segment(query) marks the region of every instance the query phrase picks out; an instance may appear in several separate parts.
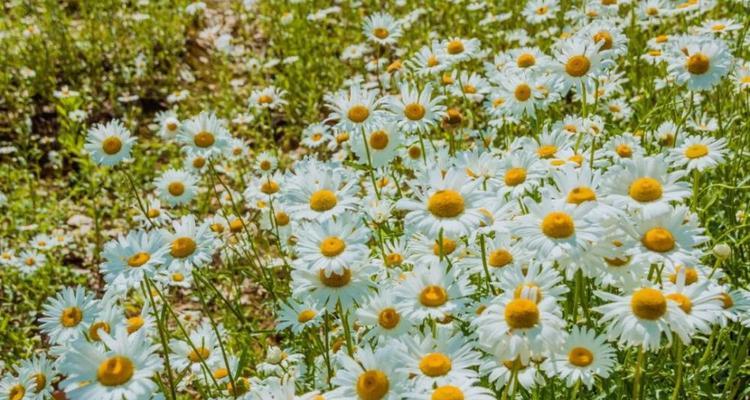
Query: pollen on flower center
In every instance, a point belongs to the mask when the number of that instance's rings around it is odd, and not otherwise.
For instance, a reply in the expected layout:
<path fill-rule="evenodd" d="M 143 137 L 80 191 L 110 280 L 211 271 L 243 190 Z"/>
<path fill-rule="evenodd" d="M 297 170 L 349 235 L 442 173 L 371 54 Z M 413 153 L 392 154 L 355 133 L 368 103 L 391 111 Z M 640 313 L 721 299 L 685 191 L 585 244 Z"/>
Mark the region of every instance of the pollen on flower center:
<path fill-rule="evenodd" d="M 495 268 L 500 268 L 505 266 L 509 264 L 513 261 L 513 256 L 508 250 L 504 249 L 497 249 L 489 253 L 488 262 L 489 265 Z"/>
<path fill-rule="evenodd" d="M 673 301 L 677 303 L 680 308 L 687 314 L 690 314 L 692 309 L 692 303 L 689 297 L 685 296 L 684 294 L 678 293 L 671 293 L 666 295 L 666 298 Z"/>
<path fill-rule="evenodd" d="M 517 59 L 517 66 L 520 68 L 527 68 L 535 65 L 536 64 L 536 60 L 534 55 L 530 53 L 522 53 Z"/>
<path fill-rule="evenodd" d="M 568 59 L 565 65 L 565 70 L 568 75 L 575 77 L 580 77 L 585 75 L 589 70 L 591 66 L 590 60 L 584 55 L 575 55 Z"/>
<path fill-rule="evenodd" d="M 660 199 L 662 196 L 663 191 L 661 183 L 656 179 L 648 177 L 641 177 L 632 182 L 628 190 L 630 197 L 639 202 L 651 202 Z"/>
<path fill-rule="evenodd" d="M 625 144 L 621 144 L 617 146 L 615 151 L 618 155 L 619 156 L 623 158 L 629 158 L 631 157 L 633 153 L 632 149 L 629 145 Z"/>
<path fill-rule="evenodd" d="M 214 144 L 215 138 L 213 134 L 209 132 L 201 131 L 194 136 L 194 144 L 201 148 L 206 148 Z"/>
<path fill-rule="evenodd" d="M 603 42 L 599 50 L 610 50 L 613 46 L 613 40 L 612 36 L 609 32 L 605 31 L 601 31 L 592 36 L 595 43 Z"/>
<path fill-rule="evenodd" d="M 277 226 L 285 226 L 289 224 L 290 220 L 290 218 L 288 214 L 282 211 L 277 211 L 275 214 L 275 219 Z"/>
<path fill-rule="evenodd" d="M 260 104 L 268 104 L 272 102 L 273 100 L 271 96 L 263 94 L 265 95 L 259 95 L 257 102 Z"/>
<path fill-rule="evenodd" d="M 448 43 L 446 48 L 448 53 L 452 55 L 456 55 L 462 53 L 464 50 L 464 46 L 462 41 L 458 39 L 454 39 L 456 40 L 452 40 Z"/>
<path fill-rule="evenodd" d="M 696 268 L 692 268 L 686 267 L 688 268 L 684 268 L 685 272 L 684 274 L 685 278 L 685 285 L 690 285 L 698 281 L 699 278 L 698 273 Z M 677 283 L 678 274 L 683 270 L 683 266 L 677 266 L 674 273 L 670 274 L 669 279 L 673 284 Z"/>
<path fill-rule="evenodd" d="M 127 327 L 127 331 L 130 335 L 131 334 L 137 331 L 143 326 L 145 322 L 141 316 L 137 315 L 135 316 L 127 319 L 126 323 Z"/>
<path fill-rule="evenodd" d="M 199 347 L 192 350 L 186 357 L 193 363 L 197 363 L 202 361 L 207 360 L 210 355 L 210 350 L 205 347 Z"/>
<path fill-rule="evenodd" d="M 465 399 L 463 391 L 458 387 L 451 385 L 445 385 L 436 388 L 433 392 L 431 396 L 430 400 L 463 400 Z"/>
<path fill-rule="evenodd" d="M 310 321 L 311 320 L 317 315 L 316 311 L 310 309 L 306 309 L 299 313 L 297 319 L 299 323 L 303 323 L 303 324 Z"/>
<path fill-rule="evenodd" d="M 43 390 L 47 383 L 47 377 L 42 373 L 37 373 L 34 375 L 35 387 L 34 389 L 37 394 Z"/>
<path fill-rule="evenodd" d="M 404 114 L 409 120 L 416 121 L 420 120 L 424 117 L 426 113 L 426 109 L 422 104 L 418 103 L 411 103 L 404 106 Z"/>
<path fill-rule="evenodd" d="M 571 364 L 578 367 L 584 367 L 588 366 L 593 363 L 594 359 L 594 355 L 589 349 L 582 347 L 575 347 L 571 349 L 568 355 L 568 359 Z"/>
<path fill-rule="evenodd" d="M 122 142 L 120 138 L 116 136 L 108 136 L 102 143 L 102 149 L 106 154 L 111 155 L 117 154 L 121 150 L 122 146 Z"/>
<path fill-rule="evenodd" d="M 376 150 L 381 150 L 385 149 L 388 145 L 389 141 L 389 135 L 384 131 L 381 130 L 374 132 L 370 135 L 369 142 L 370 147 Z"/>
<path fill-rule="evenodd" d="M 335 257 L 339 255 L 344 251 L 346 247 L 346 243 L 338 237 L 330 236 L 323 239 L 320 244 L 320 250 L 323 255 L 327 257 Z"/>
<path fill-rule="evenodd" d="M 83 317 L 82 312 L 78 307 L 68 307 L 62 310 L 60 318 L 61 323 L 64 327 L 69 328 L 77 326 L 81 321 Z"/>
<path fill-rule="evenodd" d="M 642 244 L 649 250 L 662 253 L 667 252 L 673 249 L 675 245 L 674 237 L 670 231 L 661 227 L 654 227 L 645 232 L 641 240 Z"/>
<path fill-rule="evenodd" d="M 707 155 L 709 151 L 708 147 L 704 144 L 700 143 L 695 144 L 691 145 L 686 149 L 684 153 L 686 157 L 690 159 L 694 159 L 703 157 Z"/>
<path fill-rule="evenodd" d="M 389 31 L 385 28 L 381 27 L 378 27 L 373 30 L 373 35 L 379 39 L 386 39 L 389 35 Z"/>
<path fill-rule="evenodd" d="M 710 61 L 709 57 L 702 53 L 698 52 L 690 56 L 689 57 L 686 63 L 686 67 L 688 71 L 692 74 L 697 75 L 701 75 L 705 73 L 709 70 L 710 66 Z"/>
<path fill-rule="evenodd" d="M 350 120 L 356 123 L 361 123 L 365 121 L 369 116 L 369 109 L 365 105 L 361 104 L 356 104 L 351 107 L 348 111 L 347 115 Z"/>
<path fill-rule="evenodd" d="M 593 201 L 597 199 L 595 192 L 591 188 L 582 186 L 583 187 L 577 187 L 571 190 L 568 194 L 567 198 L 567 202 L 573 204 L 580 204 L 589 201 Z"/>
<path fill-rule="evenodd" d="M 525 83 L 520 83 L 522 84 L 517 85 L 514 91 L 514 97 L 519 101 L 523 102 L 528 100 L 531 96 L 531 89 L 529 85 Z"/>
<path fill-rule="evenodd" d="M 404 260 L 404 259 L 402 255 L 398 253 L 391 253 L 385 256 L 385 264 L 390 267 L 394 266 L 398 266 L 402 264 Z"/>
<path fill-rule="evenodd" d="M 442 255 L 452 254 L 455 250 L 457 246 L 456 242 L 453 240 L 445 237 L 441 240 L 436 240 L 433 246 L 433 254 L 436 256 L 441 256 L 441 246 L 442 248 Z"/>
<path fill-rule="evenodd" d="M 351 280 L 351 272 L 348 268 L 344 268 L 342 273 L 338 274 L 332 271 L 328 277 L 323 269 L 319 270 L 319 278 L 322 283 L 326 286 L 334 288 L 342 287 L 348 284 Z"/>
<path fill-rule="evenodd" d="M 427 208 L 434 216 L 441 218 L 453 218 L 462 214 L 465 208 L 464 199 L 462 195 L 457 191 L 449 189 L 444 190 L 439 190 L 428 199 Z"/>
<path fill-rule="evenodd" d="M 422 152 L 421 151 L 420 147 L 416 145 L 412 146 L 408 149 L 408 154 L 411 159 L 415 160 L 421 157 Z"/>
<path fill-rule="evenodd" d="M 134 364 L 129 358 L 122 356 L 116 356 L 105 359 L 99 366 L 97 372 L 97 378 L 98 382 L 105 386 L 109 386 L 109 387 L 122 385 L 130 380 L 134 373 Z"/>
<path fill-rule="evenodd" d="M 181 196 L 185 191 L 185 187 L 183 183 L 178 181 L 177 181 L 169 183 L 167 188 L 169 193 L 173 196 Z"/>
<path fill-rule="evenodd" d="M 505 308 L 504 315 L 506 322 L 511 329 L 528 329 L 534 327 L 539 321 L 540 317 L 540 313 L 536 302 L 523 298 L 517 298 L 510 301 Z"/>
<path fill-rule="evenodd" d="M 150 256 L 149 253 L 145 252 L 138 252 L 132 256 L 128 259 L 127 264 L 131 267 L 135 267 L 135 268 L 139 267 L 143 265 L 150 260 Z"/>
<path fill-rule="evenodd" d="M 634 293 L 631 300 L 631 308 L 636 317 L 641 319 L 652 320 L 656 320 L 663 316 L 666 312 L 667 308 L 666 298 L 659 290 L 650 288 L 643 288 Z"/>
<path fill-rule="evenodd" d="M 184 258 L 190 256 L 196 249 L 196 242 L 192 238 L 188 237 L 179 237 L 172 242 L 170 252 L 171 255 L 176 258 Z"/>
<path fill-rule="evenodd" d="M 442 353 L 434 352 L 436 353 L 429 353 L 420 359 L 419 368 L 424 374 L 430 377 L 434 377 L 446 375 L 452 368 L 452 363 L 449 357 Z"/>
<path fill-rule="evenodd" d="M 11 387 L 8 393 L 8 399 L 11 400 L 22 400 L 26 394 L 26 390 L 24 386 L 19 384 L 18 384 Z"/>
<path fill-rule="evenodd" d="M 108 334 L 110 333 L 110 326 L 107 322 L 103 321 L 99 321 L 92 324 L 89 329 L 89 339 L 96 341 L 100 341 L 101 339 L 99 332 L 101 330 Z"/>
<path fill-rule="evenodd" d="M 378 318 L 378 322 L 381 327 L 389 330 L 395 328 L 399 324 L 400 320 L 400 314 L 392 307 L 382 309 L 379 313 Z"/>
<path fill-rule="evenodd" d="M 419 298 L 421 304 L 427 307 L 438 307 L 444 305 L 448 300 L 448 295 L 446 291 L 443 287 L 436 285 L 429 285 L 424 288 L 421 292 Z"/>
<path fill-rule="evenodd" d="M 327 211 L 331 209 L 336 206 L 337 202 L 337 198 L 334 192 L 326 189 L 322 189 L 313 193 L 310 198 L 309 203 L 311 209 L 318 212 L 322 212 Z"/>
<path fill-rule="evenodd" d="M 526 176 L 527 176 L 525 168 L 511 168 L 506 171 L 504 178 L 504 181 L 507 186 L 516 186 L 522 183 L 526 180 Z"/>
<path fill-rule="evenodd" d="M 557 151 L 557 147 L 553 145 L 542 145 L 538 147 L 537 151 L 537 155 L 541 158 L 546 159 L 551 157 L 554 156 Z"/>
<path fill-rule="evenodd" d="M 279 184 L 276 182 L 272 180 L 267 180 L 262 183 L 260 190 L 264 193 L 268 195 L 274 194 L 280 190 Z"/>
<path fill-rule="evenodd" d="M 359 399 L 364 400 L 379 400 L 384 398 L 387 394 L 389 390 L 389 381 L 387 375 L 383 372 L 379 370 L 368 370 L 360 375 L 357 380 L 356 389 Z"/>
<path fill-rule="evenodd" d="M 542 232 L 547 236 L 556 239 L 562 239 L 567 238 L 573 235 L 575 231 L 575 225 L 571 216 L 564 212 L 551 212 L 543 218 L 541 225 Z"/>

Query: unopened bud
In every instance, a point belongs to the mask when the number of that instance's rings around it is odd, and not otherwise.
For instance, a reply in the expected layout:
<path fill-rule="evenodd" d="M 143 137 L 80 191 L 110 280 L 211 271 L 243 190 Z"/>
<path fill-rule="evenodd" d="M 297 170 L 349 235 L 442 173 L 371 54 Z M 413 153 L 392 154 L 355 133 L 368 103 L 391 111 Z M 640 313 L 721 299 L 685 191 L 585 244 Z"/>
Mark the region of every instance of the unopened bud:
<path fill-rule="evenodd" d="M 712 250 L 713 254 L 718 258 L 723 260 L 729 258 L 731 255 L 731 250 L 730 246 L 725 243 L 720 243 L 716 245 L 715 245 Z"/>

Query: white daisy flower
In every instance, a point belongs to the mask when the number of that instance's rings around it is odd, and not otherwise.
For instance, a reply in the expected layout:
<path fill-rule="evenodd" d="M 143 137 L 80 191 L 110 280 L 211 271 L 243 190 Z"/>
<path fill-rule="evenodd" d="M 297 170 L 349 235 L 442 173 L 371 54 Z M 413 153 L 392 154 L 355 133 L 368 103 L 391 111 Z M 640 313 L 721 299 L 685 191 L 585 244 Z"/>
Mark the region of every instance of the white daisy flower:
<path fill-rule="evenodd" d="M 369 230 L 362 224 L 361 219 L 347 215 L 343 216 L 335 220 L 329 219 L 322 222 L 311 222 L 303 224 L 300 228 L 300 232 L 305 232 L 304 236 L 299 237 L 296 249 L 298 259 L 294 261 L 298 268 L 308 268 L 316 270 L 321 269 L 328 273 L 342 274 L 344 269 L 350 265 L 366 259 L 369 254 L 369 250 L 367 246 L 370 236 Z"/>
<path fill-rule="evenodd" d="M 198 115 L 184 122 L 177 136 L 177 140 L 183 144 L 183 150 L 189 153 L 199 154 L 208 159 L 214 156 L 222 154 L 228 145 L 230 135 L 225 126 L 226 122 L 218 117 L 213 113 L 202 112 Z"/>
<path fill-rule="evenodd" d="M 96 306 L 96 302 L 93 295 L 87 291 L 82 287 L 78 286 L 74 288 L 67 287 L 62 290 L 53 298 L 47 300 L 43 307 L 43 317 L 40 319 L 41 323 L 41 330 L 49 336 L 51 342 L 57 344 L 63 344 L 68 343 L 79 338 L 88 327 L 95 317 Z"/>
<path fill-rule="evenodd" d="M 451 328 L 440 327 L 435 334 L 422 337 L 405 337 L 399 340 L 404 350 L 398 353 L 397 358 L 402 364 L 400 370 L 412 377 L 414 386 L 418 388 L 430 388 L 436 386 L 446 385 L 452 382 L 472 382 L 478 378 L 477 372 L 472 368 L 480 364 L 479 353 L 473 350 L 471 343 L 460 333 L 453 333 Z"/>
<path fill-rule="evenodd" d="M 593 385 L 595 377 L 607 378 L 617 362 L 615 350 L 607 344 L 605 336 L 597 336 L 595 331 L 584 327 L 574 326 L 560 351 L 555 351 L 552 357 L 546 360 L 541 366 L 549 376 L 557 376 L 564 380 L 570 388 L 580 380 L 589 390 Z"/>
<path fill-rule="evenodd" d="M 163 265 L 166 259 L 165 255 L 170 249 L 164 245 L 162 235 L 157 232 L 151 232 L 132 230 L 125 236 L 120 235 L 117 239 L 106 243 L 102 252 L 102 256 L 105 261 L 100 265 L 100 269 L 108 286 L 120 291 L 125 291 L 130 288 L 139 288 L 144 277 L 152 278 L 159 267 Z"/>
<path fill-rule="evenodd" d="M 400 97 L 390 97 L 388 100 L 388 108 L 391 114 L 393 120 L 399 128 L 407 132 L 423 132 L 436 125 L 445 116 L 446 108 L 442 103 L 445 98 L 440 95 L 433 97 L 434 87 L 430 84 L 426 85 L 421 91 L 405 83 L 400 86 Z"/>
<path fill-rule="evenodd" d="M 374 351 L 367 347 L 359 347 L 353 357 L 342 355 L 337 359 L 340 366 L 331 382 L 338 387 L 325 395 L 325 400 L 375 399 L 384 400 L 397 400 L 402 399 L 402 391 L 407 385 L 406 380 L 407 376 L 396 367 L 394 360 L 402 350 L 394 345 L 380 346 Z"/>
<path fill-rule="evenodd" d="M 199 225 L 196 224 L 195 217 L 191 214 L 182 217 L 178 220 L 173 221 L 173 232 L 167 231 L 162 231 L 163 239 L 169 246 L 169 251 L 167 256 L 166 265 L 184 265 L 190 267 L 201 267 L 210 262 L 212 258 L 217 242 L 216 238 L 208 223 L 204 222 Z"/>
<path fill-rule="evenodd" d="M 689 171 L 697 170 L 702 171 L 716 166 L 724 162 L 724 156 L 726 151 L 727 143 L 726 139 L 722 138 L 717 139 L 707 136 L 689 136 L 680 145 L 671 150 L 668 159 L 675 169 L 680 169 L 685 168 Z"/>
<path fill-rule="evenodd" d="M 169 169 L 156 179 L 154 183 L 157 189 L 157 192 L 160 199 L 173 206 L 185 204 L 191 201 L 197 195 L 197 183 L 198 179 L 190 173 L 184 170 Z"/>
<path fill-rule="evenodd" d="M 96 164 L 107 166 L 113 166 L 130 157 L 131 150 L 136 140 L 119 120 L 115 119 L 105 124 L 98 124 L 91 128 L 88 132 L 84 148 L 89 153 Z"/>
<path fill-rule="evenodd" d="M 401 23 L 388 13 L 376 13 L 366 18 L 363 25 L 363 33 L 368 40 L 376 44 L 386 46 L 396 44 L 402 34 Z"/>
<path fill-rule="evenodd" d="M 686 37 L 669 47 L 668 64 L 667 70 L 676 80 L 678 84 L 686 84 L 689 90 L 709 90 L 719 83 L 722 78 L 729 73 L 733 58 L 726 44 L 720 39 L 708 38 L 704 36 Z"/>

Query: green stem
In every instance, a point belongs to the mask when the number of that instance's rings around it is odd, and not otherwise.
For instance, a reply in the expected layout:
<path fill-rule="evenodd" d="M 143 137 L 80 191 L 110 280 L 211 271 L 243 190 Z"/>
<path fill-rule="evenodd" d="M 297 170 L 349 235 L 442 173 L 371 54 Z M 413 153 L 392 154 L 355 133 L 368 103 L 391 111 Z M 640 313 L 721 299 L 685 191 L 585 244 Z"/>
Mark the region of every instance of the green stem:
<path fill-rule="evenodd" d="M 683 366 L 682 359 L 683 347 L 682 343 L 680 339 L 676 339 L 674 344 L 675 350 L 675 363 L 677 368 L 676 373 L 675 384 L 674 389 L 672 395 L 672 400 L 677 400 L 678 398 L 682 382 L 683 372 Z"/>

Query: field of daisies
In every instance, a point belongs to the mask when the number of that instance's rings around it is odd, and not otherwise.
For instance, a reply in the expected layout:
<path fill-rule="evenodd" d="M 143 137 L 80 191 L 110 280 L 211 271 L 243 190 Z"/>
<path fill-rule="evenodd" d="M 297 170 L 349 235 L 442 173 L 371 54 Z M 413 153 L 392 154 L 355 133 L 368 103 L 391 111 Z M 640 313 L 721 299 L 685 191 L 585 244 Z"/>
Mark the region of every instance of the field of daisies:
<path fill-rule="evenodd" d="M 0 400 L 231 400 L 750 399 L 750 2 L 737 0 L 392 0 L 6 0 L 0 12 Z"/>

